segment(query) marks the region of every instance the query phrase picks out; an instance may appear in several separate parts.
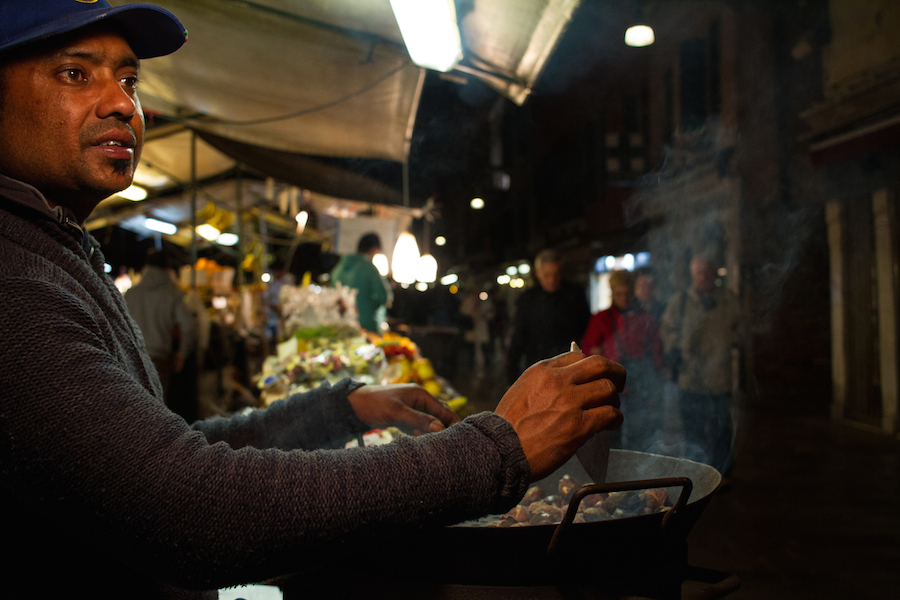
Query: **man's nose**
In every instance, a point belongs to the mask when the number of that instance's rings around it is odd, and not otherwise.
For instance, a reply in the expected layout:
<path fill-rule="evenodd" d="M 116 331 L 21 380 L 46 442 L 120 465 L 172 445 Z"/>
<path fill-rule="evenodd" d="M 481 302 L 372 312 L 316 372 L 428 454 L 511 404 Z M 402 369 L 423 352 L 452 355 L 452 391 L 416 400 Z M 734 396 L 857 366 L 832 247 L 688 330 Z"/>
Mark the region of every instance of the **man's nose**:
<path fill-rule="evenodd" d="M 102 88 L 100 101 L 97 107 L 98 113 L 98 117 L 103 118 L 114 117 L 121 120 L 126 121 L 130 120 L 135 114 L 136 110 L 136 98 L 133 94 L 125 90 L 115 78 L 112 78 L 108 81 L 104 81 Z"/>

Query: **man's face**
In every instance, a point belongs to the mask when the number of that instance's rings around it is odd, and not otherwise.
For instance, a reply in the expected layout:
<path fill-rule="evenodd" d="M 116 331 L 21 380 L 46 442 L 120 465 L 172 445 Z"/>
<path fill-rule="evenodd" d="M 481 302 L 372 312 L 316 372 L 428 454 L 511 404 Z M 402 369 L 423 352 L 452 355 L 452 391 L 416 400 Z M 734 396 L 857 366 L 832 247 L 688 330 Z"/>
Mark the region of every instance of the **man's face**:
<path fill-rule="evenodd" d="M 703 294 L 711 294 L 715 286 L 715 271 L 712 263 L 705 259 L 695 259 L 691 264 L 691 275 L 693 284 L 697 291 Z"/>
<path fill-rule="evenodd" d="M 643 275 L 639 275 L 635 282 L 635 296 L 643 303 L 648 303 L 652 300 L 653 292 L 653 281 L 652 276 L 644 274 Z"/>
<path fill-rule="evenodd" d="M 542 263 L 536 270 L 536 276 L 541 287 L 548 293 L 553 293 L 559 290 L 562 281 L 561 268 L 560 264 L 550 262 L 548 263 Z"/>
<path fill-rule="evenodd" d="M 139 61 L 123 37 L 108 29 L 94 28 L 62 38 L 54 44 L 12 59 L 4 68 L 4 96 L 0 111 L 0 173 L 31 184 L 43 193 L 51 204 L 67 206 L 82 223 L 100 200 L 129 186 L 140 157 L 144 131 L 143 113 L 136 92 Z"/>

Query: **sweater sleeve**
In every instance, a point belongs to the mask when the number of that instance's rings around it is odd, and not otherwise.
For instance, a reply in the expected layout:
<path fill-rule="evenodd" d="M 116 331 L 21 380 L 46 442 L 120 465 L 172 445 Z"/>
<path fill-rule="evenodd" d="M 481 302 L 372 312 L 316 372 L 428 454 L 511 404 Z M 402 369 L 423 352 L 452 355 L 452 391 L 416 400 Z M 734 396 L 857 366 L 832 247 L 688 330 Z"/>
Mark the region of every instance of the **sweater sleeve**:
<path fill-rule="evenodd" d="M 0 365 L 0 475 L 5 493 L 3 504 L 12 513 L 27 509 L 43 514 L 49 525 L 40 530 L 47 545 L 59 540 L 79 540 L 100 552 L 93 563 L 119 562 L 137 567 L 161 581 L 191 589 L 215 589 L 246 582 L 261 581 L 296 571 L 308 560 L 343 557 L 349 548 L 385 542 L 422 527 L 446 525 L 511 508 L 526 490 L 531 472 L 512 425 L 493 413 L 476 414 L 440 433 L 400 439 L 386 446 L 337 450 L 289 451 L 214 443 L 163 406 L 110 351 L 103 333 L 102 316 L 79 299 L 47 284 L 18 281 L 0 285 Z M 294 412 L 294 400 L 282 409 Z"/>
<path fill-rule="evenodd" d="M 192 427 L 202 432 L 210 442 L 224 441 L 234 448 L 249 446 L 260 448 L 277 448 L 283 450 L 329 448 L 340 448 L 350 438 L 366 431 L 368 427 L 356 417 L 348 400 L 349 393 L 364 384 L 345 379 L 333 386 L 327 383 L 307 392 L 274 402 L 268 408 L 251 411 L 248 415 L 237 415 L 229 418 L 215 417 L 194 423 Z"/>

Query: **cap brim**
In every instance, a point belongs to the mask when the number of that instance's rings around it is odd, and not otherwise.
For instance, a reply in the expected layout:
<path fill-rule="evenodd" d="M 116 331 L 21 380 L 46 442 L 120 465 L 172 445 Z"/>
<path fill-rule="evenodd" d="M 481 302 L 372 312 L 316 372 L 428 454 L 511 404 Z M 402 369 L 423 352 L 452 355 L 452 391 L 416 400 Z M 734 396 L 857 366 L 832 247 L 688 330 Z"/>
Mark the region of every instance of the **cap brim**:
<path fill-rule="evenodd" d="M 32 30 L 0 47 L 0 52 L 74 31 L 86 26 L 102 22 L 107 22 L 116 24 L 138 58 L 144 59 L 167 55 L 179 49 L 187 40 L 187 32 L 178 18 L 170 12 L 160 7 L 148 4 L 130 4 L 124 6 L 66 15 Z"/>

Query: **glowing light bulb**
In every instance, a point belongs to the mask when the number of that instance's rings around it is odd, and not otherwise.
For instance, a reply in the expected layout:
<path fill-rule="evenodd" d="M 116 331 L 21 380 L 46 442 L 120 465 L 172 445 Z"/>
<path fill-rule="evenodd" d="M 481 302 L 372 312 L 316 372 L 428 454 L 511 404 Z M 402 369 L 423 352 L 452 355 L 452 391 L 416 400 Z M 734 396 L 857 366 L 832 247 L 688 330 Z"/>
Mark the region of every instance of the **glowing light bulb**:
<path fill-rule="evenodd" d="M 296 215 L 295 219 L 298 223 L 297 228 L 297 234 L 303 233 L 308 222 L 309 215 L 307 211 L 301 211 Z"/>
<path fill-rule="evenodd" d="M 416 275 L 417 282 L 432 283 L 436 280 L 437 276 L 438 265 L 436 260 L 431 254 L 425 254 L 420 257 L 417 264 Z"/>
<path fill-rule="evenodd" d="M 221 233 L 216 239 L 216 243 L 225 246 L 234 246 L 238 243 L 239 239 L 238 235 L 233 233 Z"/>
<path fill-rule="evenodd" d="M 402 284 L 412 284 L 416 282 L 416 271 L 419 259 L 419 250 L 414 236 L 408 232 L 404 232 L 399 237 L 394 249 L 391 262 L 391 270 L 395 281 Z"/>
<path fill-rule="evenodd" d="M 655 37 L 653 29 L 646 25 L 635 25 L 626 30 L 624 38 L 626 45 L 633 47 L 643 47 L 651 45 L 655 42 Z"/>
<path fill-rule="evenodd" d="M 177 226 L 171 223 L 166 222 L 151 218 L 146 218 L 144 222 L 144 227 L 151 230 L 168 235 L 174 235 L 177 231 Z"/>
<path fill-rule="evenodd" d="M 382 277 L 386 277 L 389 273 L 389 262 L 386 255 L 382 253 L 379 253 L 372 257 L 372 262 Z"/>
<path fill-rule="evenodd" d="M 207 223 L 199 225 L 195 228 L 197 234 L 204 239 L 208 241 L 214 241 L 220 236 L 221 232 L 217 228 Z"/>
<path fill-rule="evenodd" d="M 115 194 L 116 195 L 132 201 L 140 201 L 145 199 L 148 195 L 147 191 L 142 187 L 132 184 L 127 188 Z"/>
<path fill-rule="evenodd" d="M 443 72 L 452 70 L 462 57 L 461 39 L 457 22 L 454 0 L 390 0 L 397 23 L 411 59 L 419 66 Z"/>

